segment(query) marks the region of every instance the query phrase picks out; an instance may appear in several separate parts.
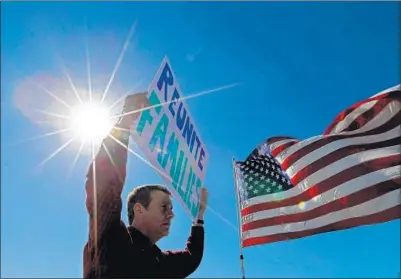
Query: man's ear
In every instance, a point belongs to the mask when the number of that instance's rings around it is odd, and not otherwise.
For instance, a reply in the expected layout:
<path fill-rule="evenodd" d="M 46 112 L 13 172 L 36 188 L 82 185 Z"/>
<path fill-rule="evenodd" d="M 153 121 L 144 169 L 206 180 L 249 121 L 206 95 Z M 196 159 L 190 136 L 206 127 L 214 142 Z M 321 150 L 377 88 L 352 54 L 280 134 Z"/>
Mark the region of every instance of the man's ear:
<path fill-rule="evenodd" d="M 133 210 L 135 214 L 135 215 L 139 214 L 143 212 L 143 206 L 139 203 L 135 203 L 133 209 Z"/>

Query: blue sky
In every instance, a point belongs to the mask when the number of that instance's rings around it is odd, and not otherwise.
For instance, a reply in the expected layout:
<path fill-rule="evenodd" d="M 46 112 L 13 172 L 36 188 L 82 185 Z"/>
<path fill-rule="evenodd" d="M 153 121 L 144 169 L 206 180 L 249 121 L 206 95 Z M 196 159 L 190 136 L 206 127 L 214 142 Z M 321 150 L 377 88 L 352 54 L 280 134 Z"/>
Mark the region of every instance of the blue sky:
<path fill-rule="evenodd" d="M 53 3 L 49 2 L 33 3 L 4 2 L 1 11 L 1 169 L 2 173 L 1 264 L 1 277 L 77 277 L 82 275 L 82 249 L 86 240 L 88 226 L 84 203 L 84 179 L 88 164 L 88 154 L 82 155 L 71 174 L 69 170 L 77 150 L 77 145 L 71 145 L 38 170 L 37 165 L 62 144 L 64 139 L 56 135 L 19 144 L 21 140 L 53 131 L 54 127 L 35 122 L 27 108 L 43 105 L 45 94 L 22 83 L 26 77 L 53 84 L 63 75 L 60 60 L 64 62 L 74 81 L 86 87 L 85 37 L 88 46 L 92 75 L 98 87 L 104 89 L 104 80 L 110 76 L 130 27 L 137 20 L 135 32 L 110 90 L 110 96 L 118 97 L 131 88 L 146 89 L 165 55 L 169 57 L 183 93 L 189 94 L 239 82 L 240 86 L 189 100 L 188 106 L 210 154 L 206 183 L 210 193 L 210 207 L 226 218 L 226 222 L 209 210 L 206 216 L 206 244 L 204 261 L 193 277 L 240 277 L 238 235 L 232 225 L 236 226 L 236 210 L 230 158 L 244 159 L 255 146 L 267 137 L 284 134 L 304 138 L 319 134 L 342 109 L 381 90 L 399 83 L 400 72 L 399 35 L 399 2 L 263 3 L 185 3 L 87 2 Z M 396 222 L 319 235 L 303 239 L 249 248 L 245 250 L 246 277 L 396 277 L 400 269 L 400 222 Z M 128 177 L 123 198 L 131 188 L 144 183 L 162 182 L 155 172 L 135 157 L 130 155 Z M 171 235 L 159 244 L 164 249 L 183 247 L 191 222 L 178 205 Z"/>

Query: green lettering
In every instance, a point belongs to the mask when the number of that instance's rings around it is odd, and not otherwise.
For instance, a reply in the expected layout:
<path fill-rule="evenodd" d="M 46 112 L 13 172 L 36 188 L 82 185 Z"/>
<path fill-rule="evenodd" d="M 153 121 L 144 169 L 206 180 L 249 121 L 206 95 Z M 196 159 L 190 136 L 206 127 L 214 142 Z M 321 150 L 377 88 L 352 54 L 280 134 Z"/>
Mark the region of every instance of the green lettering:
<path fill-rule="evenodd" d="M 178 187 L 178 183 L 181 171 L 183 159 L 184 157 L 184 153 L 181 149 L 178 161 L 176 165 L 174 166 L 172 165 L 170 169 L 170 177 L 172 178 L 173 182 L 173 187 L 176 188 Z"/>
<path fill-rule="evenodd" d="M 142 112 L 136 128 L 136 130 L 139 135 L 142 135 L 143 129 L 148 122 L 151 126 L 153 122 L 153 118 L 151 114 L 151 107 L 143 111 L 142 111 Z M 160 102 L 160 101 L 155 92 L 156 91 L 152 91 L 149 98 L 149 103 L 150 101 L 151 106 L 155 106 L 155 110 L 157 114 L 159 114 L 161 109 Z"/>
<path fill-rule="evenodd" d="M 168 117 L 164 114 L 163 114 L 150 140 L 148 145 L 149 149 L 153 152 L 158 141 L 160 141 L 159 146 L 161 147 L 158 151 L 159 154 L 163 152 L 166 135 L 167 129 L 169 122 Z"/>
<path fill-rule="evenodd" d="M 155 92 L 156 91 L 152 91 L 150 97 L 149 96 L 149 101 L 152 106 L 154 106 L 154 108 L 157 114 L 160 114 L 161 108 L 160 104 L 160 100 Z"/>
<path fill-rule="evenodd" d="M 165 170 L 169 157 L 171 161 L 171 169 L 175 168 L 177 154 L 178 150 L 179 142 L 174 132 L 171 133 L 169 140 L 166 152 L 163 157 L 162 153 L 159 153 L 157 159 L 160 165 L 164 168 Z"/>
<path fill-rule="evenodd" d="M 180 182 L 179 180 L 178 187 L 179 185 L 178 191 L 180 195 L 183 199 L 185 202 L 185 188 L 183 188 L 183 186 L 185 187 L 185 184 L 183 182 L 186 172 L 188 163 L 188 159 L 189 158 L 185 157 L 184 165 L 184 169 L 181 175 Z"/>
<path fill-rule="evenodd" d="M 150 109 L 146 110 L 141 113 L 140 119 L 137 124 L 136 130 L 139 135 L 142 135 L 143 130 L 146 124 L 146 123 L 150 123 L 148 124 L 151 125 L 153 121 L 153 118 L 150 112 Z"/>

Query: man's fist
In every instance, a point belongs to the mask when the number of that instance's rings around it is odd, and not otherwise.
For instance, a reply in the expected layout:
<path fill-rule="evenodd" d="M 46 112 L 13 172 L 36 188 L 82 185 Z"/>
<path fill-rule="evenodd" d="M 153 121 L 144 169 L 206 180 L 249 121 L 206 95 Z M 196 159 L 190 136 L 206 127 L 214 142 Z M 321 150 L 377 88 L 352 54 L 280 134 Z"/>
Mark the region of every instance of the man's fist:
<path fill-rule="evenodd" d="M 132 121 L 136 120 L 139 116 L 141 112 L 140 110 L 149 106 L 150 106 L 149 100 L 148 100 L 147 96 L 147 92 L 142 92 L 144 93 L 138 93 L 130 95 L 127 96 L 125 100 L 124 105 L 122 112 L 122 116 L 119 121 L 120 123 L 124 123 L 129 126 L 131 125 Z"/>

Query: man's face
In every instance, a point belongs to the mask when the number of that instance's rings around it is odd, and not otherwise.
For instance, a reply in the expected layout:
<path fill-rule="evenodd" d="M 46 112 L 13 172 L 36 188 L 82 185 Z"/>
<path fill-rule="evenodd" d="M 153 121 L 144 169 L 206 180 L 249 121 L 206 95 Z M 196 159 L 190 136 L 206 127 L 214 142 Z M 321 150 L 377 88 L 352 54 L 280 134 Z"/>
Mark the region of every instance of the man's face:
<path fill-rule="evenodd" d="M 171 221 L 174 216 L 172 209 L 172 203 L 170 195 L 167 194 L 161 191 L 152 191 L 150 195 L 151 199 L 148 209 L 144 211 L 143 216 L 143 220 L 146 225 L 148 231 L 155 239 L 159 239 L 163 237 L 168 235 L 171 223 Z"/>

